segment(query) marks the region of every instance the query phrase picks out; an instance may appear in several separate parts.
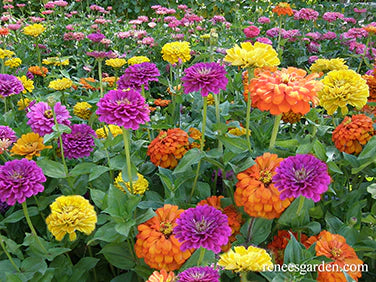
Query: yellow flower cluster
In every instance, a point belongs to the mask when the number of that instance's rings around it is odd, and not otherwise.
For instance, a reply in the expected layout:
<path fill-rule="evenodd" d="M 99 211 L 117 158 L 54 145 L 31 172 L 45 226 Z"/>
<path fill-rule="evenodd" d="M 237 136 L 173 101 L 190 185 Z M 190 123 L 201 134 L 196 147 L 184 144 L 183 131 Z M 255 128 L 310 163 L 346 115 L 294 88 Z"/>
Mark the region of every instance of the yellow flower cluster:
<path fill-rule="evenodd" d="M 107 59 L 105 62 L 105 64 L 112 67 L 116 69 L 116 68 L 120 68 L 126 64 L 126 60 L 121 58 L 114 58 L 112 59 Z"/>
<path fill-rule="evenodd" d="M 323 85 L 322 90 L 318 92 L 319 104 L 326 109 L 329 115 L 332 115 L 339 107 L 343 115 L 347 115 L 348 111 L 347 105 L 353 106 L 360 110 L 367 102 L 367 98 L 369 95 L 369 88 L 365 80 L 361 76 L 361 75 L 352 70 L 335 70 L 329 72 L 322 81 Z"/>
<path fill-rule="evenodd" d="M 23 32 L 25 35 L 34 36 L 32 37 L 37 37 L 44 32 L 46 28 L 42 25 L 37 23 L 35 24 L 24 27 Z"/>
<path fill-rule="evenodd" d="M 145 62 L 150 62 L 150 59 L 145 56 L 135 56 L 128 59 L 128 64 L 130 65 L 139 64 Z"/>
<path fill-rule="evenodd" d="M 20 99 L 17 103 L 18 109 L 20 111 L 25 110 L 26 107 L 29 106 L 29 105 L 31 101 L 29 98 L 22 98 L 24 99 Z"/>
<path fill-rule="evenodd" d="M 20 77 L 17 77 L 19 81 L 23 84 L 24 88 L 25 89 L 21 92 L 24 94 L 28 92 L 30 92 L 31 93 L 34 89 L 34 81 L 29 79 L 24 75 Z"/>
<path fill-rule="evenodd" d="M 61 58 L 57 57 L 50 57 L 46 59 L 43 59 L 42 63 L 46 65 L 62 66 L 66 66 L 69 65 L 69 59 L 65 57 Z"/>
<path fill-rule="evenodd" d="M 50 82 L 48 87 L 55 90 L 64 90 L 69 88 L 72 87 L 73 83 L 72 80 L 71 80 L 67 78 L 64 78 L 60 79 L 54 80 Z"/>
<path fill-rule="evenodd" d="M 85 102 L 79 102 L 74 105 L 73 110 L 74 115 L 85 120 L 88 120 L 92 112 L 91 111 L 92 106 L 89 103 Z"/>
<path fill-rule="evenodd" d="M 115 136 L 122 134 L 122 130 L 119 126 L 110 124 L 96 130 L 96 134 L 98 137 L 99 138 L 106 138 L 108 135 L 109 133 L 108 131 L 109 129 L 113 137 L 117 137 Z"/>
<path fill-rule="evenodd" d="M 276 52 L 271 45 L 258 42 L 256 42 L 253 46 L 251 42 L 242 42 L 240 48 L 237 44 L 232 48 L 226 51 L 227 55 L 225 56 L 224 61 L 228 62 L 235 66 L 239 66 L 243 68 L 260 68 L 268 66 L 270 67 L 277 66 L 281 63 Z"/>
<path fill-rule="evenodd" d="M 190 43 L 185 41 L 181 42 L 177 41 L 178 42 L 173 42 L 167 43 L 162 47 L 162 51 L 161 51 L 163 59 L 171 64 L 176 64 L 179 60 L 179 59 L 183 62 L 188 62 L 191 58 L 190 51 Z"/>
<path fill-rule="evenodd" d="M 16 54 L 12 51 L 5 49 L 0 48 L 0 59 L 9 58 L 10 58 Z"/>
<path fill-rule="evenodd" d="M 134 194 L 138 194 L 143 195 L 148 188 L 149 183 L 144 177 L 144 176 L 138 173 L 137 172 L 138 179 L 132 181 L 133 193 Z M 122 173 L 120 172 L 118 176 L 115 179 L 115 183 L 114 183 L 117 188 L 122 191 L 125 192 L 124 187 L 127 187 L 128 191 L 131 192 L 130 183 L 131 182 L 125 182 L 122 177 Z"/>
<path fill-rule="evenodd" d="M 247 249 L 243 246 L 237 246 L 225 253 L 220 256 L 220 260 L 218 261 L 218 265 L 223 267 L 228 270 L 231 270 L 237 272 L 246 272 L 250 271 L 257 272 L 261 272 L 267 270 L 273 266 L 271 257 L 264 249 L 252 246 L 248 247 Z"/>
<path fill-rule="evenodd" d="M 11 67 L 9 68 L 14 68 L 18 67 L 22 64 L 22 60 L 19 58 L 12 58 L 7 60 L 6 60 L 4 64 L 6 66 Z"/>
<path fill-rule="evenodd" d="M 87 199 L 79 195 L 63 196 L 65 195 L 59 197 L 50 205 L 51 213 L 46 219 L 46 223 L 49 231 L 55 236 L 56 240 L 61 241 L 68 232 L 70 241 L 74 241 L 77 237 L 75 232 L 76 230 L 84 233 L 89 236 L 95 228 L 95 225 L 97 221 L 97 216 L 93 206 L 89 202 Z"/>
<path fill-rule="evenodd" d="M 246 134 L 246 129 L 242 127 L 239 128 L 237 127 L 233 128 L 232 128 L 228 130 L 228 133 L 236 136 L 242 136 Z"/>
<path fill-rule="evenodd" d="M 334 59 L 318 59 L 311 65 L 310 70 L 317 73 L 321 72 L 326 73 L 333 70 L 347 70 L 348 66 L 346 65 L 346 61 L 342 58 L 336 58 Z"/>

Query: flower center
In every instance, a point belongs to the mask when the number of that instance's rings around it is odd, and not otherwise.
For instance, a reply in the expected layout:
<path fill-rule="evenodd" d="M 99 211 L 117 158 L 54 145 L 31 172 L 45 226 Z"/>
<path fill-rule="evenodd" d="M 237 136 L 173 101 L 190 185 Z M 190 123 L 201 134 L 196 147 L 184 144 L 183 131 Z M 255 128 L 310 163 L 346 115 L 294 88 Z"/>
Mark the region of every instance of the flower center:
<path fill-rule="evenodd" d="M 267 170 L 264 170 L 260 172 L 260 175 L 259 180 L 265 184 L 266 185 L 270 184 L 272 180 L 272 174 L 271 172 Z"/>
<path fill-rule="evenodd" d="M 13 171 L 12 176 L 11 174 L 11 178 L 15 179 L 14 180 L 18 179 L 22 179 L 23 177 L 23 175 L 16 171 Z"/>
<path fill-rule="evenodd" d="M 49 118 L 47 119 L 53 118 L 53 115 L 52 110 L 46 110 L 44 113 L 44 117 Z"/>
<path fill-rule="evenodd" d="M 164 133 L 159 136 L 160 141 L 161 140 L 165 138 L 166 136 L 167 138 L 167 132 Z"/>
<path fill-rule="evenodd" d="M 342 252 L 342 250 L 337 248 L 333 248 L 331 251 L 331 254 L 335 257 L 337 258 L 341 256 Z"/>
<path fill-rule="evenodd" d="M 207 229 L 209 224 L 207 222 L 203 217 L 201 221 L 195 221 L 194 219 L 195 227 L 195 228 L 198 233 L 205 232 Z"/>
<path fill-rule="evenodd" d="M 160 232 L 164 234 L 167 239 L 172 233 L 173 231 L 173 228 L 172 223 L 168 222 L 161 222 L 160 227 Z"/>
<path fill-rule="evenodd" d="M 305 168 L 304 167 L 299 170 L 296 170 L 295 173 L 295 179 L 300 182 L 301 181 L 305 180 L 307 176 L 307 172 Z"/>
<path fill-rule="evenodd" d="M 116 101 L 118 105 L 122 104 L 129 105 L 130 103 L 130 101 L 126 98 L 121 98 L 123 99 L 119 100 Z"/>
<path fill-rule="evenodd" d="M 210 69 L 206 68 L 200 68 L 202 69 L 198 69 L 198 73 L 202 75 L 205 75 L 210 73 Z"/>

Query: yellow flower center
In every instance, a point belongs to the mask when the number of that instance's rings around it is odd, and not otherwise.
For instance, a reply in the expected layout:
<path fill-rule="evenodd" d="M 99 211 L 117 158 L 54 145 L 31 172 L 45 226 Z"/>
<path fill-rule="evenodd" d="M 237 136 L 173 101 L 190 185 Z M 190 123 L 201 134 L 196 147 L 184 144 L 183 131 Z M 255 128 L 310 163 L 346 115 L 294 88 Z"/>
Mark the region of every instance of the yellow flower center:
<path fill-rule="evenodd" d="M 167 238 L 172 234 L 173 230 L 173 228 L 172 223 L 168 222 L 162 222 L 160 225 L 160 232 L 162 232 L 165 236 Z"/>
<path fill-rule="evenodd" d="M 201 221 L 199 221 L 195 222 L 195 225 L 196 231 L 200 233 L 206 231 L 208 227 L 209 224 L 207 222 L 203 217 Z"/>
<path fill-rule="evenodd" d="M 337 248 L 333 248 L 331 251 L 331 253 L 334 257 L 338 257 L 337 258 L 341 256 L 342 252 L 343 251 Z"/>
<path fill-rule="evenodd" d="M 44 113 L 44 115 L 45 117 L 51 119 L 49 118 L 53 118 L 53 115 L 52 110 L 46 110 Z"/>
<path fill-rule="evenodd" d="M 266 186 L 270 184 L 272 180 L 272 174 L 271 172 L 267 170 L 264 170 L 260 172 L 260 175 L 259 180 L 265 184 Z"/>
<path fill-rule="evenodd" d="M 301 181 L 305 180 L 307 176 L 307 172 L 305 168 L 304 167 L 299 170 L 296 170 L 295 173 L 295 178 L 297 181 Z"/>
<path fill-rule="evenodd" d="M 11 176 L 14 180 L 19 179 L 21 179 L 23 176 L 18 172 L 14 171 L 12 175 Z"/>
<path fill-rule="evenodd" d="M 159 136 L 160 141 L 161 140 L 165 138 L 166 136 L 167 138 L 167 133 L 166 132 L 162 134 Z"/>
<path fill-rule="evenodd" d="M 117 100 L 117 104 L 119 105 L 122 104 L 129 105 L 130 103 L 130 101 L 128 99 L 124 98 L 120 100 Z"/>

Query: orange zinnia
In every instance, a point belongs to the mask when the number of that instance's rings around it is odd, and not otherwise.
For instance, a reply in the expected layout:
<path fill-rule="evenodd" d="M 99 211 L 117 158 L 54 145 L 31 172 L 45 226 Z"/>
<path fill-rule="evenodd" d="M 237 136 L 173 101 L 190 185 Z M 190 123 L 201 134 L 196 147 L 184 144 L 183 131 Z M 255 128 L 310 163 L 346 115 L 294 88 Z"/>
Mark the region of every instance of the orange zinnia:
<path fill-rule="evenodd" d="M 261 217 L 269 219 L 278 218 L 282 213 L 291 203 L 292 199 L 286 199 L 282 201 L 280 198 L 280 193 L 272 182 L 272 177 L 276 174 L 275 170 L 283 159 L 278 157 L 276 154 L 264 153 L 263 155 L 256 158 L 255 160 L 256 164 L 237 175 L 238 181 L 234 195 L 236 205 L 240 206 L 244 206 L 244 211 L 251 216 L 256 217 Z"/>
<path fill-rule="evenodd" d="M 156 210 L 156 216 L 155 216 L 144 223 L 139 225 L 138 228 L 137 240 L 135 244 L 135 251 L 138 258 L 144 258 L 145 263 L 152 268 L 160 270 L 164 269 L 167 271 L 172 271 L 180 268 L 184 263 L 192 254 L 192 250 L 181 251 L 180 248 L 181 244 L 175 237 L 173 230 L 176 225 L 176 219 L 185 211 L 177 206 L 167 204 Z"/>
<path fill-rule="evenodd" d="M 95 87 L 91 85 L 92 84 L 94 84 L 98 81 L 96 80 L 95 79 L 91 77 L 86 77 L 88 78 L 80 78 L 79 82 L 83 88 L 91 90 L 98 90 L 99 88 L 100 87 Z M 89 84 L 90 82 L 91 84 Z"/>
<path fill-rule="evenodd" d="M 263 111 L 269 111 L 273 115 L 277 115 L 291 111 L 295 113 L 299 113 L 303 115 L 310 111 L 310 101 L 314 104 L 318 103 L 317 92 L 322 88 L 322 82 L 313 80 L 319 76 L 316 72 L 309 75 L 304 70 L 293 67 L 288 67 L 290 68 L 274 71 L 276 72 L 265 71 L 261 73 L 256 77 L 251 80 L 249 87 L 249 91 L 251 91 L 252 105 Z M 247 101 L 247 96 L 244 97 Z"/>
<path fill-rule="evenodd" d="M 363 264 L 363 261 L 359 259 L 353 248 L 346 243 L 346 239 L 342 236 L 337 234 L 333 234 L 329 232 L 324 230 L 318 236 L 319 238 L 316 244 L 315 248 L 317 256 L 326 256 L 334 261 L 329 263 L 332 267 L 332 271 L 335 265 L 336 265 L 342 268 L 346 265 L 357 265 L 358 269 L 355 271 L 349 271 L 347 272 L 353 279 L 357 281 L 361 276 L 360 266 Z M 338 272 L 333 271 L 329 272 L 319 271 L 317 281 L 321 282 L 322 281 L 336 282 L 339 281 L 347 281 L 345 276 L 340 269 Z"/>
<path fill-rule="evenodd" d="M 150 276 L 146 282 L 171 282 L 175 281 L 175 277 L 176 279 L 174 272 L 167 272 L 167 271 L 163 269 L 160 271 L 154 271 L 151 276 Z"/>
<path fill-rule="evenodd" d="M 293 15 L 293 11 L 290 6 L 287 2 L 280 2 L 276 7 L 272 9 L 272 13 L 273 12 L 278 14 L 278 16 L 285 15 L 291 16 Z"/>
<path fill-rule="evenodd" d="M 363 75 L 362 78 L 365 79 L 367 84 L 369 88 L 369 95 L 368 99 L 376 99 L 376 73 L 373 74 L 375 75 Z"/>
<path fill-rule="evenodd" d="M 181 159 L 188 150 L 189 146 L 188 134 L 184 131 L 178 128 L 170 129 L 166 131 L 161 131 L 157 137 L 152 141 L 148 147 L 147 155 L 150 156 L 151 161 L 154 165 L 172 169 L 176 167 L 179 159 Z"/>
<path fill-rule="evenodd" d="M 366 105 L 362 108 L 362 111 L 365 113 L 371 114 L 375 116 L 376 116 L 376 105 L 372 105 L 369 103 L 376 104 L 376 99 L 368 99 L 368 101 Z"/>
<path fill-rule="evenodd" d="M 109 77 L 106 77 L 102 79 L 102 82 L 104 82 L 108 83 L 109 88 L 110 87 L 114 87 L 117 80 L 117 78 L 113 76 Z"/>
<path fill-rule="evenodd" d="M 244 96 L 246 101 L 247 101 L 248 97 L 249 86 L 248 85 L 248 70 L 247 70 L 242 73 L 242 80 L 244 92 L 243 93 Z M 261 68 L 255 68 L 254 71 L 254 76 L 252 77 L 257 77 L 262 73 L 266 71 L 275 72 L 277 69 L 277 67 L 273 66 L 265 66 Z"/>
<path fill-rule="evenodd" d="M 190 144 L 190 149 L 195 148 L 200 148 L 200 140 L 202 135 L 200 131 L 198 129 L 194 128 L 190 128 L 189 131 L 189 137 L 193 139 L 193 140 Z"/>
<path fill-rule="evenodd" d="M 41 151 L 45 149 L 49 149 L 53 147 L 51 146 L 46 146 L 43 144 L 44 138 L 38 135 L 40 134 L 32 132 L 22 135 L 17 141 L 14 145 L 11 150 L 11 155 L 18 155 L 23 156 L 28 159 L 30 160 L 35 156 L 40 156 Z"/>
<path fill-rule="evenodd" d="M 32 66 L 28 68 L 28 71 L 35 75 L 41 76 L 45 77 L 48 72 L 48 69 L 46 67 L 42 67 L 42 71 L 39 66 Z"/>
<path fill-rule="evenodd" d="M 168 106 L 168 104 L 172 101 L 170 100 L 156 99 L 154 102 L 155 105 L 157 106 L 164 107 Z"/>
<path fill-rule="evenodd" d="M 358 154 L 362 151 L 363 147 L 372 137 L 376 133 L 373 127 L 373 122 L 371 118 L 363 114 L 358 114 L 351 117 L 347 116 L 344 119 L 341 124 L 336 127 L 332 134 L 332 140 L 339 151 L 344 152 L 350 154 Z"/>
<path fill-rule="evenodd" d="M 228 222 L 232 232 L 231 236 L 229 238 L 229 243 L 221 247 L 222 251 L 224 252 L 228 251 L 231 247 L 231 245 L 235 240 L 236 242 L 236 235 L 240 233 L 240 229 L 244 221 L 243 220 L 242 216 L 236 209 L 233 205 L 230 205 L 224 208 L 222 208 L 221 203 L 221 199 L 225 197 L 222 196 L 212 196 L 208 198 L 199 202 L 197 205 L 209 205 L 214 207 L 219 210 L 228 217 Z"/>
<path fill-rule="evenodd" d="M 0 28 L 0 35 L 3 36 L 7 36 L 9 33 L 9 29 L 7 28 Z"/>

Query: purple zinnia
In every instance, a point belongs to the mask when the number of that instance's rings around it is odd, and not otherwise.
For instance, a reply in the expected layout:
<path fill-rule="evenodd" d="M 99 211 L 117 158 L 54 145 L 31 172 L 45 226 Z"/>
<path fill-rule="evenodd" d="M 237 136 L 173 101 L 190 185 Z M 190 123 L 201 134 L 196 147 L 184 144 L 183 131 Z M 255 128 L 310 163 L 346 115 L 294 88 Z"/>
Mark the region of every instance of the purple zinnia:
<path fill-rule="evenodd" d="M 307 198 L 309 198 L 316 202 L 320 201 L 320 195 L 326 192 L 331 181 L 326 163 L 309 154 L 299 154 L 295 156 L 291 156 L 283 160 L 276 169 L 276 173 L 272 180 L 276 188 L 281 192 L 280 196 L 281 200 L 292 197 L 296 198 L 301 195 Z"/>
<path fill-rule="evenodd" d="M 208 63 L 198 63 L 190 67 L 185 70 L 185 76 L 181 79 L 184 83 L 183 85 L 184 89 L 184 93 L 187 94 L 196 91 L 200 91 L 201 95 L 205 97 L 210 93 L 217 94 L 219 93 L 221 89 L 225 90 L 227 85 L 228 80 L 226 76 L 227 73 L 224 67 L 214 62 Z"/>
<path fill-rule="evenodd" d="M 106 37 L 103 34 L 99 33 L 92 33 L 87 36 L 87 38 L 93 42 L 99 43 L 97 42 L 99 42 Z"/>
<path fill-rule="evenodd" d="M 202 247 L 217 253 L 221 252 L 221 246 L 228 244 L 228 239 L 232 232 L 229 226 L 227 216 L 217 209 L 208 205 L 198 206 L 184 211 L 176 221 L 177 225 L 174 229 L 175 237 L 182 243 L 181 248 L 182 251 L 193 248 L 197 249 Z"/>
<path fill-rule="evenodd" d="M 0 74 L 0 96 L 3 97 L 12 96 L 10 95 L 18 94 L 25 89 L 24 88 L 24 87 L 20 80 L 18 80 L 15 76 L 7 74 Z"/>
<path fill-rule="evenodd" d="M 140 124 L 143 124 L 150 121 L 150 111 L 148 106 L 145 102 L 144 97 L 138 92 L 132 89 L 127 91 L 119 90 L 111 90 L 101 98 L 97 104 L 98 108 L 96 112 L 98 116 L 99 121 L 117 125 L 122 126 L 127 129 L 132 128 L 130 129 L 137 130 Z"/>
<path fill-rule="evenodd" d="M 75 124 L 71 126 L 71 133 L 67 134 L 67 133 L 62 134 L 62 138 L 64 153 L 65 156 L 69 159 L 88 157 L 95 147 L 94 138 L 96 138 L 96 134 L 94 130 L 88 125 L 84 124 Z"/>
<path fill-rule="evenodd" d="M 45 187 L 41 184 L 46 181 L 46 177 L 45 177 L 41 168 L 32 160 L 28 160 L 24 158 L 20 160 L 7 161 L 4 165 L 0 166 L 0 201 L 5 202 L 9 205 L 13 206 L 16 202 L 21 203 L 25 202 L 26 199 L 43 191 Z"/>
<path fill-rule="evenodd" d="M 11 146 L 17 139 L 17 137 L 15 133 L 11 127 L 1 125 L 0 128 L 0 154 L 1 154 Z"/>
<path fill-rule="evenodd" d="M 124 73 L 117 82 L 118 89 L 125 89 L 129 88 L 137 90 L 141 90 L 143 84 L 146 91 L 148 88 L 148 83 L 151 81 L 158 81 L 158 76 L 160 76 L 160 72 L 154 63 L 147 62 L 143 62 L 143 63 L 132 65 L 127 68 Z"/>
<path fill-rule="evenodd" d="M 99 59 L 110 58 L 116 58 L 117 56 L 114 52 L 110 51 L 94 51 L 90 52 L 85 53 L 89 56 Z"/>
<path fill-rule="evenodd" d="M 219 282 L 220 274 L 219 276 L 218 270 L 216 270 L 212 268 L 207 266 L 203 267 L 204 266 L 198 267 L 192 267 L 182 272 L 178 275 L 178 282 Z"/>
<path fill-rule="evenodd" d="M 37 133 L 41 136 L 54 132 L 52 128 L 55 125 L 52 111 L 50 106 L 45 102 L 39 102 L 31 107 L 29 112 L 26 115 L 29 119 L 27 123 L 35 133 Z M 56 118 L 58 124 L 63 124 L 69 126 L 70 124 L 69 118 L 71 117 L 68 111 L 65 106 L 61 105 L 58 101 L 54 106 L 54 110 Z"/>

